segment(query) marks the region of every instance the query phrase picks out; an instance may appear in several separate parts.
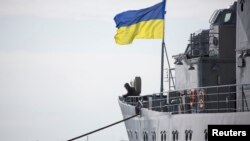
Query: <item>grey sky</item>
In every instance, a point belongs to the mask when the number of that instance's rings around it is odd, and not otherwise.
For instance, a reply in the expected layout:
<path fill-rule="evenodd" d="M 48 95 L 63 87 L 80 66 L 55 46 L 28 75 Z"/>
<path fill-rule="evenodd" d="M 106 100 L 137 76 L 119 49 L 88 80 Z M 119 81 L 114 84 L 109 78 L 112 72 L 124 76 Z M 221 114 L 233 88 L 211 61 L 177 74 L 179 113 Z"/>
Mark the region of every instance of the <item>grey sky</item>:
<path fill-rule="evenodd" d="M 126 46 L 116 45 L 113 38 L 116 31 L 113 17 L 120 12 L 131 9 L 138 9 L 148 7 L 160 1 L 158 0 L 139 0 L 133 1 L 125 0 L 6 0 L 0 0 L 0 7 L 0 128 L 0 141 L 62 141 L 92 130 L 121 119 L 122 117 L 117 100 L 118 96 L 126 93 L 122 85 L 138 75 L 142 77 L 142 93 L 147 94 L 159 91 L 160 71 L 160 40 L 136 40 L 133 44 Z M 235 0 L 168 0 L 167 4 L 166 27 L 166 42 L 170 57 L 171 56 L 184 51 L 190 33 L 202 28 L 209 28 L 208 20 L 215 9 L 228 7 Z M 128 140 L 124 123 L 88 137 L 90 141 L 118 141 L 122 139 Z"/>

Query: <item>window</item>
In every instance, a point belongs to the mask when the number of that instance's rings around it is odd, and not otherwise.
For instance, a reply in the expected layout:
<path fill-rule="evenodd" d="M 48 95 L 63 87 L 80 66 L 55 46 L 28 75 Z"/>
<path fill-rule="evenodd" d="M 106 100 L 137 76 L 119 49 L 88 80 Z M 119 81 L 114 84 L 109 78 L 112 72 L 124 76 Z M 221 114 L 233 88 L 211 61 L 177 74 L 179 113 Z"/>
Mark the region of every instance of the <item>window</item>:
<path fill-rule="evenodd" d="M 232 13 L 227 13 L 225 14 L 224 23 L 225 23 L 229 22 L 231 19 Z"/>
<path fill-rule="evenodd" d="M 192 140 L 192 136 L 193 132 L 192 130 L 185 130 L 185 140 L 190 140 L 191 141 Z"/>
<path fill-rule="evenodd" d="M 138 140 L 138 134 L 136 130 L 135 133 L 135 139 Z"/>
<path fill-rule="evenodd" d="M 179 133 L 177 130 L 173 130 L 172 133 L 173 137 L 173 141 L 178 141 L 178 137 Z"/>
<path fill-rule="evenodd" d="M 148 134 L 149 133 L 145 132 L 145 141 L 148 141 Z"/>
<path fill-rule="evenodd" d="M 166 132 L 164 130 L 164 141 L 166 141 Z"/>
<path fill-rule="evenodd" d="M 161 141 L 166 141 L 166 131 L 162 131 L 160 132 L 161 134 Z"/>
<path fill-rule="evenodd" d="M 156 141 L 156 135 L 155 131 L 152 131 L 152 141 Z"/>
<path fill-rule="evenodd" d="M 129 139 L 130 137 L 130 133 L 128 129 L 127 132 Z"/>
<path fill-rule="evenodd" d="M 163 141 L 163 132 L 161 130 L 161 141 Z"/>
<path fill-rule="evenodd" d="M 143 133 L 143 141 L 148 141 L 148 134 L 145 130 Z"/>
<path fill-rule="evenodd" d="M 245 0 L 241 0 L 240 2 L 241 6 L 241 12 L 245 11 L 244 10 L 244 6 Z"/>
<path fill-rule="evenodd" d="M 133 132 L 131 130 L 130 133 L 131 139 L 133 139 Z"/>
<path fill-rule="evenodd" d="M 133 134 L 131 130 L 127 130 L 128 135 L 129 139 L 133 140 L 131 139 L 133 139 Z"/>
<path fill-rule="evenodd" d="M 204 131 L 205 137 L 205 141 L 209 140 L 208 139 L 208 130 L 206 128 Z"/>

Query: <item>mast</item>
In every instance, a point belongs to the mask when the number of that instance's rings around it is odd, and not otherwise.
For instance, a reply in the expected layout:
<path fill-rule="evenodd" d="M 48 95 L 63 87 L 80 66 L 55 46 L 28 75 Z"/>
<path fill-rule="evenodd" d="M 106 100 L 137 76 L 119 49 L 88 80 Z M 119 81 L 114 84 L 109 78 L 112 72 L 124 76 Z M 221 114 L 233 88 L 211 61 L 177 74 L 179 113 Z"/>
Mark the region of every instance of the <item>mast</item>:
<path fill-rule="evenodd" d="M 166 11 L 165 10 L 166 2 L 167 1 L 163 0 L 164 4 L 164 9 L 163 7 L 164 10 L 163 15 L 164 13 L 163 24 L 163 35 L 162 42 L 161 57 L 161 72 L 160 87 L 160 92 L 162 93 L 164 89 L 163 83 L 164 79 L 164 52 L 165 48 L 164 50 L 165 46 L 165 38 L 164 40 L 165 36 L 165 15 Z"/>
<path fill-rule="evenodd" d="M 162 43 L 161 57 L 161 77 L 160 88 L 160 92 L 163 92 L 164 86 L 163 86 L 164 72 L 164 51 L 165 45 L 164 47 L 165 42 L 164 44 L 164 40 L 163 38 Z"/>

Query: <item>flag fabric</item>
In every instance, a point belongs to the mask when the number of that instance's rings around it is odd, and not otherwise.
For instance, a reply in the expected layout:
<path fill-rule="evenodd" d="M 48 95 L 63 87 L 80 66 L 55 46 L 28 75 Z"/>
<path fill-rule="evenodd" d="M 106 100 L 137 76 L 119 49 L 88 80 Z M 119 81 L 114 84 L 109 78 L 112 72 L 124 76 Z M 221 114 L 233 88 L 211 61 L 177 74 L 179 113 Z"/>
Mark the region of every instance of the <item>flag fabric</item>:
<path fill-rule="evenodd" d="M 138 10 L 132 10 L 124 12 L 121 13 L 116 15 L 114 19 L 116 24 L 117 30 L 117 32 L 115 36 L 115 40 L 117 44 L 119 44 L 123 45 L 132 43 L 134 39 L 162 39 L 163 37 L 164 18 L 165 10 L 165 0 L 164 1 L 153 6 L 144 9 Z"/>

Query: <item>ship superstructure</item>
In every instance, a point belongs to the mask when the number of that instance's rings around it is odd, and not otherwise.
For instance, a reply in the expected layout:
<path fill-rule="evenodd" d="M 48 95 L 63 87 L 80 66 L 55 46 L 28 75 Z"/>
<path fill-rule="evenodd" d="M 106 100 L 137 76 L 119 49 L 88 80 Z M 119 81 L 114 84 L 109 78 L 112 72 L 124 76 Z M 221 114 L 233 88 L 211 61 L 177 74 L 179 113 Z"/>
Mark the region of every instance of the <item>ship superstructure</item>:
<path fill-rule="evenodd" d="M 176 74 L 175 79 L 169 78 L 175 89 L 164 92 L 141 96 L 137 97 L 119 98 L 119 102 L 124 118 L 126 118 L 134 115 L 139 102 L 142 103 L 141 115 L 129 120 L 125 122 L 129 139 L 131 141 L 200 141 L 207 140 L 208 129 L 208 125 L 215 124 L 250 124 L 250 113 L 249 109 L 250 97 L 250 7 L 250 1 L 238 0 L 230 8 L 217 10 L 213 14 L 210 19 L 210 28 L 205 30 L 201 30 L 191 34 L 189 43 L 184 53 L 173 56 L 175 60 L 175 68 L 169 68 L 170 72 L 174 70 Z"/>

